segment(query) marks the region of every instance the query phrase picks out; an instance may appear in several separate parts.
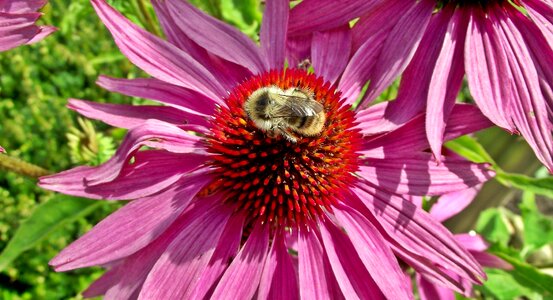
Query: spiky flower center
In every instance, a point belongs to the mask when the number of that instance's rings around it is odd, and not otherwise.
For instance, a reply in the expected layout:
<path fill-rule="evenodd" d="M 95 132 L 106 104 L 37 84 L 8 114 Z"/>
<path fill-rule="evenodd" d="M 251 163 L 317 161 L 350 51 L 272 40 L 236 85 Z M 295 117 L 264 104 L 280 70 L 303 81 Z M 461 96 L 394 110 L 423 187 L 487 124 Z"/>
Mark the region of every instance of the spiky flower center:
<path fill-rule="evenodd" d="M 338 92 L 321 78 L 298 69 L 287 69 L 282 71 L 274 71 L 252 77 L 235 88 L 226 100 L 227 107 L 221 107 L 216 113 L 212 122 L 212 133 L 208 140 L 208 150 L 212 155 L 211 165 L 214 171 L 214 180 L 208 189 L 219 188 L 226 202 L 245 212 L 249 219 L 248 223 L 259 221 L 277 226 L 299 226 L 309 220 L 315 219 L 326 210 L 331 210 L 333 205 L 341 199 L 341 192 L 356 179 L 352 173 L 358 169 L 358 151 L 362 137 L 358 130 L 354 128 L 354 114 L 348 105 L 343 105 Z M 259 127 L 244 108 L 244 104 L 255 92 L 269 87 L 279 90 L 286 91 L 295 90 L 309 92 L 312 98 L 323 106 L 326 118 L 323 129 L 317 134 L 310 136 L 294 133 L 296 140 L 291 140 L 284 135 L 269 129 Z"/>

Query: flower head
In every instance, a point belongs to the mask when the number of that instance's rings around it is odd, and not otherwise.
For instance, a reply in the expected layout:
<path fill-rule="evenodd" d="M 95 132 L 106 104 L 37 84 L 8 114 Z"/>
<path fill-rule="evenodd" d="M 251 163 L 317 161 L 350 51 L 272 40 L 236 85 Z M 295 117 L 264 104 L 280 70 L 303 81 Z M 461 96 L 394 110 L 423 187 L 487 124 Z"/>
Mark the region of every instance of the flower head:
<path fill-rule="evenodd" d="M 309 299 L 344 297 L 405 299 L 412 297 L 410 283 L 406 281 L 396 256 L 417 269 L 433 275 L 434 280 L 459 291 L 465 288 L 452 274 L 471 282 L 482 282 L 484 275 L 480 267 L 468 252 L 462 249 L 447 230 L 402 195 L 435 195 L 468 188 L 486 180 L 493 175 L 486 164 L 474 164 L 462 159 L 447 158 L 438 166 L 431 156 L 423 133 L 424 115 L 418 115 L 391 131 L 374 127 L 382 116 L 385 104 L 358 111 L 351 110 L 352 99 L 344 97 L 336 87 L 347 78 L 343 74 L 352 40 L 349 27 L 316 34 L 312 39 L 312 74 L 293 59 L 301 54 L 286 49 L 289 6 L 288 0 L 267 1 L 260 37 L 260 46 L 235 29 L 204 14 L 186 2 L 178 0 L 158 0 L 153 3 L 168 41 L 164 41 L 134 25 L 102 0 L 92 0 L 93 5 L 123 53 L 134 63 L 154 78 L 128 80 L 101 77 L 97 83 L 108 90 L 162 102 L 166 106 L 127 106 L 70 100 L 69 107 L 86 116 L 130 130 L 113 158 L 98 167 L 81 166 L 40 180 L 42 187 L 68 194 L 98 199 L 133 200 L 61 252 L 51 263 L 59 271 L 98 265 L 107 266 L 109 270 L 85 292 L 89 296 L 105 294 L 107 298 L 123 299 L 134 298 L 178 299 L 211 297 L 249 299 L 256 295 L 260 298 Z M 456 105 L 446 132 L 448 139 L 489 126 L 489 122 L 469 105 Z M 311 122 L 323 122 L 323 126 L 309 133 L 303 129 Z M 465 123 L 466 114 L 471 122 Z"/>
<path fill-rule="evenodd" d="M 346 96 L 358 96 L 365 82 L 371 81 L 363 101 L 366 106 L 403 71 L 398 98 L 388 108 L 382 125 L 392 129 L 422 111 L 426 111 L 426 131 L 432 152 L 439 158 L 446 127 L 465 74 L 470 92 L 481 112 L 497 125 L 512 133 L 521 134 L 533 149 L 537 157 L 549 170 L 553 170 L 553 141 L 551 131 L 553 106 L 553 74 L 552 70 L 553 60 L 553 5 L 552 1 L 524 0 L 511 1 L 441 0 L 348 1 L 348 6 L 334 1 L 318 1 L 306 0 L 292 10 L 290 20 L 290 34 L 299 36 L 337 27 L 356 17 L 361 17 L 353 27 L 353 59 L 343 74 L 356 84 L 345 83 L 339 87 Z M 316 1 L 318 8 L 314 13 L 311 8 Z"/>
<path fill-rule="evenodd" d="M 47 0 L 0 0 L 0 51 L 5 51 L 24 44 L 31 44 L 39 41 L 53 32 L 57 29 L 51 26 L 39 26 L 35 25 L 36 20 L 42 15 L 37 11 L 45 5 Z"/>

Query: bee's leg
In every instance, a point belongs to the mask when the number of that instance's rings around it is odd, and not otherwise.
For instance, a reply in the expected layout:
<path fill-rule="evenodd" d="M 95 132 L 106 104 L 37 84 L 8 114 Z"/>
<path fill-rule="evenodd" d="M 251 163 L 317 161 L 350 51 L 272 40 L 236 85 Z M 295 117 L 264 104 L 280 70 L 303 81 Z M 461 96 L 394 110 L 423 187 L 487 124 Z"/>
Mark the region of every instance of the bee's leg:
<path fill-rule="evenodd" d="M 282 135 L 289 141 L 293 143 L 297 143 L 297 137 L 292 134 L 289 132 L 285 130 L 280 130 L 281 135 Z"/>

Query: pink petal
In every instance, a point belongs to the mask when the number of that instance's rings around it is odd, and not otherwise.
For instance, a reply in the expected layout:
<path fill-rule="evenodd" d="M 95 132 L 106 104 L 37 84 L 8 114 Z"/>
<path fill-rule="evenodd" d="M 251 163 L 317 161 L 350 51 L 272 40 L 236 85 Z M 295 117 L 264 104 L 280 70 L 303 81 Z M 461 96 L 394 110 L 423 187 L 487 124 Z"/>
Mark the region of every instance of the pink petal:
<path fill-rule="evenodd" d="M 485 267 L 509 270 L 513 269 L 513 266 L 504 260 L 492 254 L 484 252 L 477 252 L 471 251 L 471 253 L 474 257 L 481 265 Z"/>
<path fill-rule="evenodd" d="M 541 91 L 539 74 L 533 63 L 532 56 L 532 51 L 525 41 L 524 35 L 513 22 L 520 18 L 520 12 L 514 8 L 509 10 L 496 12 L 497 20 L 492 15 L 492 22 L 499 24 L 501 41 L 506 51 L 509 64 L 513 77 L 515 85 L 514 95 L 517 99 L 512 102 L 515 107 L 513 119 L 516 126 L 532 148 L 541 162 L 551 171 L 553 170 L 553 139 L 551 133 L 551 124 L 548 117 L 548 112 L 544 97 Z"/>
<path fill-rule="evenodd" d="M 209 262 L 212 256 L 218 241 L 232 212 L 229 207 L 220 205 L 213 208 L 206 208 L 209 212 L 200 217 L 193 218 L 191 222 L 178 234 L 174 238 L 154 266 L 148 276 L 141 291 L 139 299 L 189 299 L 190 294 L 200 278 L 200 276 Z"/>
<path fill-rule="evenodd" d="M 437 300 L 435 299 L 444 300 L 455 300 L 455 293 L 451 290 L 441 286 L 439 286 L 425 279 L 424 277 L 417 273 L 416 276 L 416 280 L 419 293 L 421 300 Z"/>
<path fill-rule="evenodd" d="M 356 211 L 346 206 L 334 209 L 334 214 L 346 231 L 353 246 L 366 269 L 383 294 L 388 299 L 413 299 L 411 288 L 403 278 L 405 278 L 397 260 L 385 241 L 376 228 L 369 221 Z M 359 299 L 372 299 L 373 297 L 366 298 L 361 294 Z M 340 244 L 342 250 L 348 244 Z M 347 294 L 344 295 L 349 299 Z"/>
<path fill-rule="evenodd" d="M 487 250 L 489 246 L 487 242 L 479 235 L 475 234 L 463 233 L 465 234 L 458 234 L 454 235 L 455 240 L 466 249 L 472 252 L 480 252 L 485 251 Z"/>
<path fill-rule="evenodd" d="M 427 99 L 426 130 L 431 150 L 435 157 L 439 160 L 447 121 L 456 100 L 457 95 L 460 91 L 464 74 L 463 62 L 462 58 L 465 38 L 467 30 L 467 17 L 463 9 L 456 9 L 452 16 L 448 16 L 444 10 L 438 14 L 445 14 L 450 23 L 442 25 L 447 28 L 441 48 L 437 54 L 436 63 L 431 74 Z M 433 43 L 436 43 L 435 38 Z"/>
<path fill-rule="evenodd" d="M 40 13 L 29 12 L 27 13 L 15 14 L 0 12 L 0 51 L 5 51 L 30 42 L 35 36 L 40 34 L 41 28 L 34 24 L 41 15 Z"/>
<path fill-rule="evenodd" d="M 238 30 L 231 26 L 212 17 L 207 15 L 187 2 L 178 0 L 165 0 L 166 4 L 176 23 L 182 31 L 191 39 L 199 45 L 210 52 L 232 62 L 245 67 L 255 74 L 260 73 L 268 69 L 260 50 L 254 42 Z"/>
<path fill-rule="evenodd" d="M 213 114 L 215 109 L 215 104 L 224 105 L 224 101 L 218 98 L 210 99 L 202 94 L 186 88 L 167 83 L 163 81 L 152 78 L 124 79 L 114 78 L 106 76 L 100 76 L 96 83 L 103 88 L 110 91 L 133 97 L 149 99 L 180 109 L 192 114 L 197 114 L 201 116 L 208 116 Z"/>
<path fill-rule="evenodd" d="M 191 153 L 202 154 L 204 150 L 199 150 L 202 146 L 200 145 L 202 138 L 187 132 L 170 124 L 155 120 L 148 120 L 142 124 L 131 129 L 112 158 L 100 166 L 96 168 L 95 173 L 86 177 L 87 184 L 91 185 L 95 185 L 112 181 L 120 175 L 123 165 L 127 164 L 132 154 L 134 153 L 144 145 L 153 146 L 177 153 Z M 153 138 L 157 141 L 149 143 Z"/>
<path fill-rule="evenodd" d="M 392 1 L 381 1 L 369 11 L 366 14 L 362 15 L 352 27 L 352 47 L 354 52 L 357 52 L 361 46 L 363 44 L 373 36 L 386 35 L 396 24 L 403 14 L 397 12 L 406 12 L 417 3 L 413 2 L 400 0 L 394 0 Z"/>
<path fill-rule="evenodd" d="M 39 186 L 54 191 L 75 196 L 96 199 L 123 200 L 134 199 L 151 195 L 173 184 L 182 177 L 194 169 L 198 168 L 208 158 L 204 156 L 186 154 L 185 155 L 156 150 L 140 151 L 134 157 L 135 163 L 124 166 L 120 176 L 113 181 L 93 186 L 88 185 L 84 178 L 93 175 L 98 169 L 94 167 L 82 166 L 53 175 L 40 178 Z"/>
<path fill-rule="evenodd" d="M 239 250 L 243 230 L 244 216 L 240 214 L 235 214 L 230 219 L 221 237 L 209 263 L 204 269 L 204 271 L 192 295 L 189 299 L 203 299 L 208 297 L 208 292 L 213 292 L 212 289 L 228 266 L 235 257 Z"/>
<path fill-rule="evenodd" d="M 391 155 L 402 155 L 403 152 L 409 154 L 414 152 L 428 149 L 429 146 L 424 129 L 424 115 L 419 115 L 400 127 L 384 135 L 381 135 L 371 139 L 367 139 L 364 145 L 362 153 L 367 157 L 376 158 L 384 158 Z M 462 104 L 456 104 L 453 109 L 449 119 L 444 137 L 444 140 L 450 140 L 465 134 L 471 133 L 488 127 L 492 125 L 488 119 L 484 117 L 476 107 L 472 105 Z"/>
<path fill-rule="evenodd" d="M 263 269 L 269 249 L 269 227 L 267 224 L 257 223 L 254 227 L 246 242 L 223 275 L 211 297 L 213 299 L 251 299 L 258 288 L 260 282 Z"/>
<path fill-rule="evenodd" d="M 363 1 L 355 0 L 343 0 L 338 3 L 334 0 L 304 0 L 292 9 L 290 13 L 290 21 L 288 30 L 290 35 L 299 35 L 316 31 L 325 31 L 346 24 L 350 21 L 364 14 L 380 4 L 381 0 L 367 0 Z"/>
<path fill-rule="evenodd" d="M 119 278 L 117 283 L 110 288 L 105 294 L 105 299 L 111 299 L 115 300 L 122 299 L 137 299 L 147 277 L 158 260 L 175 238 L 180 235 L 199 219 L 204 220 L 217 219 L 218 210 L 208 209 L 221 200 L 216 197 L 201 199 L 201 203 L 196 203 L 187 210 L 181 215 L 164 231 L 158 237 L 145 247 L 126 258 L 114 268 L 118 273 Z"/>
<path fill-rule="evenodd" d="M 467 74 L 467 78 L 471 94 L 481 110 L 492 122 L 505 129 L 511 132 L 518 132 L 511 118 L 512 112 L 512 80 L 508 79 L 507 73 L 509 67 L 501 43 L 497 34 L 493 28 L 495 25 L 490 23 L 487 16 L 483 15 L 480 10 L 471 10 L 467 35 L 465 53 L 465 66 Z"/>
<path fill-rule="evenodd" d="M 429 0 L 424 0 L 419 2 L 407 12 L 398 12 L 404 15 L 390 31 L 382 45 L 381 51 L 371 72 L 370 77 L 371 82 L 363 98 L 365 101 L 372 101 L 394 81 L 407 66 L 409 62 L 415 53 L 416 48 L 421 39 L 432 14 L 435 5 L 435 1 Z M 403 47 L 397 47 L 398 44 Z M 350 64 L 356 63 L 352 61 Z"/>
<path fill-rule="evenodd" d="M 100 120 L 112 126 L 128 129 L 135 127 L 142 124 L 149 119 L 155 119 L 169 123 L 177 126 L 186 124 L 191 122 L 195 124 L 200 124 L 205 126 L 209 126 L 207 120 L 197 115 L 189 114 L 171 107 L 147 105 L 141 106 L 97 103 L 91 101 L 87 101 L 74 99 L 70 99 L 67 107 L 85 116 L 92 119 Z"/>
<path fill-rule="evenodd" d="M 348 24 L 335 29 L 323 32 L 316 32 L 313 37 L 312 44 L 312 52 L 311 54 L 313 67 L 316 74 L 323 77 L 327 81 L 333 84 L 343 72 L 350 58 L 351 42 L 351 34 Z"/>
<path fill-rule="evenodd" d="M 0 146 L 0 153 L 6 153 L 5 149 L 4 148 Z"/>
<path fill-rule="evenodd" d="M 455 192 L 445 194 L 440 197 L 430 210 L 430 215 L 440 222 L 443 222 L 448 219 L 462 211 L 465 208 L 472 202 L 478 193 L 482 185 L 476 185 L 474 187 Z"/>
<path fill-rule="evenodd" d="M 274 237 L 271 249 L 265 265 L 258 293 L 258 299 L 291 299 L 289 300 L 299 299 L 298 281 L 292 260 L 285 243 L 285 238 L 283 233 L 279 233 Z"/>
<path fill-rule="evenodd" d="M 426 259 L 434 264 L 434 270 L 439 276 L 442 268 L 476 282 L 481 282 L 485 275 L 478 264 L 468 252 L 457 244 L 449 231 L 423 211 L 410 202 L 400 197 L 374 188 L 366 183 L 352 189 L 370 211 L 370 215 L 364 214 L 368 218 L 375 217 L 373 223 L 382 225 L 383 234 L 394 246 L 396 251 L 400 250 L 400 255 L 404 261 L 418 261 L 422 265 Z"/>
<path fill-rule="evenodd" d="M 203 94 L 213 99 L 226 96 L 226 92 L 211 73 L 189 55 L 176 47 L 145 31 L 125 18 L 102 0 L 92 0 L 92 3 L 97 13 L 113 36 L 122 53 L 132 62 L 152 76 L 169 83 L 189 88 L 195 91 Z"/>
<path fill-rule="evenodd" d="M 97 297 L 106 294 L 107 291 L 118 283 L 119 283 L 121 278 L 120 274 L 120 270 L 117 266 L 107 271 L 100 277 L 91 284 L 86 290 L 82 292 L 83 297 L 88 298 Z"/>
<path fill-rule="evenodd" d="M 314 227 L 309 230 L 299 229 L 298 253 L 300 296 L 301 299 L 344 299 L 344 295 L 341 294 L 338 284 L 330 268 L 328 259 L 324 252 L 323 247 L 316 234 Z"/>
<path fill-rule="evenodd" d="M 548 3 L 544 1 L 538 0 L 524 0 L 523 3 L 526 10 L 535 23 L 539 28 L 542 32 L 548 43 L 551 49 L 553 46 L 553 29 L 551 25 L 553 22 L 553 3 L 551 2 Z"/>
<path fill-rule="evenodd" d="M 392 159 L 388 158 L 364 158 L 360 167 L 359 174 L 368 181 L 376 185 L 393 193 L 423 196 L 426 195 L 441 195 L 447 193 L 463 190 L 484 182 L 493 177 L 495 173 L 491 170 L 487 164 L 475 164 L 464 159 L 446 158 L 441 164 L 437 165 L 430 154 L 425 153 L 397 156 Z"/>
<path fill-rule="evenodd" d="M 47 2 L 47 0 L 0 0 L 0 12 L 19 13 L 35 12 L 42 8 Z"/>
<path fill-rule="evenodd" d="M 211 54 L 187 36 L 186 32 L 178 24 L 170 11 L 166 1 L 152 1 L 159 22 L 169 42 L 175 45 L 192 56 L 197 61 L 207 68 L 227 90 L 233 89 L 236 83 L 251 75 L 249 71 L 243 67 L 220 58 Z"/>
<path fill-rule="evenodd" d="M 376 134 L 388 131 L 387 129 L 380 126 L 381 121 L 387 110 L 390 103 L 390 101 L 386 101 L 374 105 L 362 110 L 358 111 L 356 115 L 356 121 L 358 124 L 354 127 L 360 130 L 362 134 L 367 136 Z"/>
<path fill-rule="evenodd" d="M 150 243 L 172 223 L 188 205 L 197 192 L 209 181 L 210 177 L 204 175 L 186 179 L 181 182 L 162 192 L 152 196 L 133 201 L 118 210 L 97 224 L 93 229 L 59 253 L 50 263 L 58 271 L 65 271 L 73 269 L 102 264 L 123 258 L 134 253 Z"/>
<path fill-rule="evenodd" d="M 311 49 L 312 39 L 312 33 L 307 35 L 300 36 L 294 37 L 288 36 L 286 44 L 286 59 L 290 67 L 298 67 L 306 62 L 310 62 Z"/>
<path fill-rule="evenodd" d="M 266 5 L 260 32 L 260 43 L 270 69 L 274 69 L 281 70 L 284 66 L 285 52 L 285 48 L 287 37 L 288 18 L 289 10 L 289 0 L 268 0 L 265 5 Z"/>

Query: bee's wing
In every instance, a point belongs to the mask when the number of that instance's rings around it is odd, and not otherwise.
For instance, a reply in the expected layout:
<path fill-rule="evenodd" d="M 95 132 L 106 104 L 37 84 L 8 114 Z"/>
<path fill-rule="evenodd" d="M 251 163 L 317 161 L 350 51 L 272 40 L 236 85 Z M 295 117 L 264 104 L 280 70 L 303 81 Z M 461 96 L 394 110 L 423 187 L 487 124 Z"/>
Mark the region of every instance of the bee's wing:
<path fill-rule="evenodd" d="M 323 105 L 316 101 L 300 97 L 285 95 L 279 95 L 279 97 L 283 97 L 282 105 L 275 113 L 276 116 L 281 117 L 303 117 L 314 116 L 321 112 L 324 108 Z"/>

